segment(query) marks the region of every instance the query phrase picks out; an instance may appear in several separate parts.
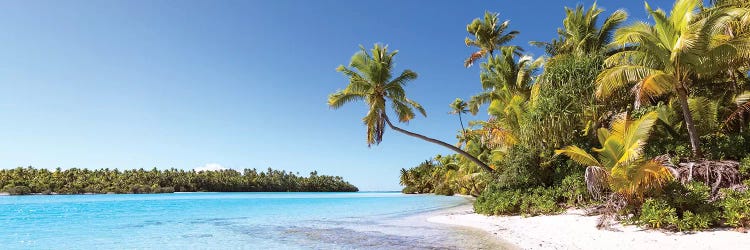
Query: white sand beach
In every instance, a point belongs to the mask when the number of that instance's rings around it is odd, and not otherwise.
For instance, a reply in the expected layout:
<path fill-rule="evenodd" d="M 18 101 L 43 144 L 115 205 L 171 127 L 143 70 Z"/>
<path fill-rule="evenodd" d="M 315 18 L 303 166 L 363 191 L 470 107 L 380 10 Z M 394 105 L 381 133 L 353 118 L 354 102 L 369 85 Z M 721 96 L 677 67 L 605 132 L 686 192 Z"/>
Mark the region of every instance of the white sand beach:
<path fill-rule="evenodd" d="M 515 216 L 485 216 L 474 213 L 471 205 L 467 205 L 448 213 L 427 218 L 429 222 L 470 227 L 483 230 L 510 244 L 522 249 L 673 249 L 743 249 L 750 248 L 750 234 L 737 232 L 730 229 L 693 233 L 673 233 L 650 230 L 645 230 L 635 226 L 626 226 L 618 225 L 613 228 L 618 231 L 600 230 L 596 228 L 598 216 L 586 216 L 584 210 L 570 210 L 564 214 L 548 216 L 527 217 Z"/>

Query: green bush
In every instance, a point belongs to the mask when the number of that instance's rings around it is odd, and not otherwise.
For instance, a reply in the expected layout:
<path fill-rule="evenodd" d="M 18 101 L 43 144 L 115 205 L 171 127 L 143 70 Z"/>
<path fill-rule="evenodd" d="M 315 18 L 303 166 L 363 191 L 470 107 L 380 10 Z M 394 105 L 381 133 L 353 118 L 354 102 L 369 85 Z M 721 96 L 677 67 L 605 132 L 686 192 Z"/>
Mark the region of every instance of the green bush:
<path fill-rule="evenodd" d="M 690 211 L 698 214 L 707 213 L 711 213 L 719 210 L 718 206 L 711 201 L 711 188 L 703 183 L 694 181 L 684 185 L 678 182 L 671 182 L 666 185 L 663 190 L 663 194 L 658 197 L 664 200 L 671 206 L 677 209 L 678 215 L 682 215 L 686 211 Z"/>
<path fill-rule="evenodd" d="M 557 189 L 540 187 L 520 189 L 502 189 L 496 184 L 487 188 L 478 198 L 474 204 L 475 212 L 490 215 L 517 215 L 532 216 L 544 214 L 553 214 L 563 211 L 563 207 L 559 205 L 559 201 L 562 199 Z"/>
<path fill-rule="evenodd" d="M 640 215 L 639 220 L 642 224 L 652 228 L 667 228 L 676 226 L 678 219 L 676 209 L 670 206 L 667 202 L 663 200 L 653 199 L 647 199 L 642 206 Z"/>
<path fill-rule="evenodd" d="M 739 160 L 748 153 L 748 149 L 750 146 L 745 137 L 741 134 L 736 134 L 728 135 L 721 133 L 714 133 L 706 135 L 700 137 L 702 149 L 703 149 L 705 157 L 709 159 L 723 160 L 724 159 Z"/>
<path fill-rule="evenodd" d="M 688 231 L 693 231 L 706 229 L 719 223 L 720 219 L 720 207 L 714 202 L 712 202 L 710 194 L 710 187 L 700 182 L 693 182 L 683 185 L 678 182 L 669 182 L 663 189 L 662 193 L 654 195 L 641 206 L 640 216 L 637 220 L 639 224 L 648 226 L 652 228 L 663 228 L 671 230 Z"/>
<path fill-rule="evenodd" d="M 450 188 L 450 186 L 444 183 L 440 183 L 442 184 L 438 184 L 434 191 L 434 194 L 439 195 L 443 195 L 450 196 L 454 195 L 454 191 Z"/>
<path fill-rule="evenodd" d="M 576 175 L 570 175 L 565 177 L 561 182 L 559 189 L 559 194 L 562 196 L 569 206 L 575 206 L 585 204 L 590 201 L 591 198 L 589 193 L 588 193 L 583 174 L 578 174 Z"/>
<path fill-rule="evenodd" d="M 749 154 L 743 158 L 740 163 L 739 167 L 739 171 L 741 175 L 741 178 L 746 179 L 750 179 L 750 154 Z"/>
<path fill-rule="evenodd" d="M 750 192 L 743 192 L 732 190 L 724 190 L 724 198 L 721 203 L 723 210 L 722 216 L 726 225 L 734 227 L 745 227 L 750 225 Z"/>
<path fill-rule="evenodd" d="M 411 186 L 407 186 L 402 189 L 402 193 L 407 194 L 414 194 L 418 193 L 416 189 L 415 188 Z"/>
<path fill-rule="evenodd" d="M 8 193 L 11 195 L 22 195 L 29 194 L 31 193 L 31 189 L 29 187 L 25 186 L 16 186 L 12 184 L 7 184 L 9 185 L 4 186 L 2 190 L 0 191 Z"/>
<path fill-rule="evenodd" d="M 518 146 L 510 148 L 506 155 L 498 165 L 498 178 L 497 183 L 502 187 L 508 189 L 514 189 L 535 187 L 543 185 L 543 174 L 540 165 L 539 153 L 526 147 Z"/>
<path fill-rule="evenodd" d="M 677 224 L 677 229 L 680 231 L 695 231 L 704 230 L 710 228 L 718 218 L 718 213 L 709 213 L 695 214 L 690 211 L 685 211 L 683 214 L 682 219 L 679 220 Z"/>

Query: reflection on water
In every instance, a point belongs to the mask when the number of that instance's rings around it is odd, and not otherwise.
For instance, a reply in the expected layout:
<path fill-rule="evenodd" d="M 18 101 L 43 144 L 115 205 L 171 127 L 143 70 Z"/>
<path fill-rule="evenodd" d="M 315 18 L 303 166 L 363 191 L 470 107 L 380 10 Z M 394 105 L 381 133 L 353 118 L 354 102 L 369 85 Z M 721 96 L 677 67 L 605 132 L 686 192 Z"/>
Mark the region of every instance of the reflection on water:
<path fill-rule="evenodd" d="M 4 249 L 298 249 L 499 249 L 504 247 L 484 233 L 466 229 L 454 228 L 427 222 L 427 217 L 469 203 L 465 198 L 421 195 L 411 196 L 389 193 L 329 194 L 286 194 L 213 193 L 203 194 L 130 195 L 15 197 L 0 197 L 0 236 L 0 245 Z"/>

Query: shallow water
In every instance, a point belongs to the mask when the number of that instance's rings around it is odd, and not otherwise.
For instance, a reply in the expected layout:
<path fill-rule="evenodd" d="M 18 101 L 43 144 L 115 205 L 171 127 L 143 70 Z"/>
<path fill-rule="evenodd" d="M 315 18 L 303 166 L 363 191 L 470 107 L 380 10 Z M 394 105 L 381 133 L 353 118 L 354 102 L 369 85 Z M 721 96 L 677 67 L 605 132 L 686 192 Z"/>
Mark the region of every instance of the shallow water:
<path fill-rule="evenodd" d="M 12 196 L 0 197 L 0 248 L 5 249 L 483 249 L 497 249 L 499 244 L 480 232 L 428 223 L 426 217 L 470 202 L 465 198 L 427 195 L 405 195 L 398 193 L 360 192 L 356 193 L 193 193 L 122 195 L 94 195 Z"/>

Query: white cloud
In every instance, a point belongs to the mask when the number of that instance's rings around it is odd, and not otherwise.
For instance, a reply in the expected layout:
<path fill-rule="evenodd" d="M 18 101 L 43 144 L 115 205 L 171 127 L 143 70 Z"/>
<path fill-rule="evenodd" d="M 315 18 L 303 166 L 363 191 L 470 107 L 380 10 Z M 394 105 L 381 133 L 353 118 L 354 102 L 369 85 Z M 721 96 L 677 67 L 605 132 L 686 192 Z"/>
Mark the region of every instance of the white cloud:
<path fill-rule="evenodd" d="M 195 171 L 213 171 L 226 170 L 229 168 L 226 168 L 217 163 L 209 163 L 201 167 L 194 168 Z"/>

